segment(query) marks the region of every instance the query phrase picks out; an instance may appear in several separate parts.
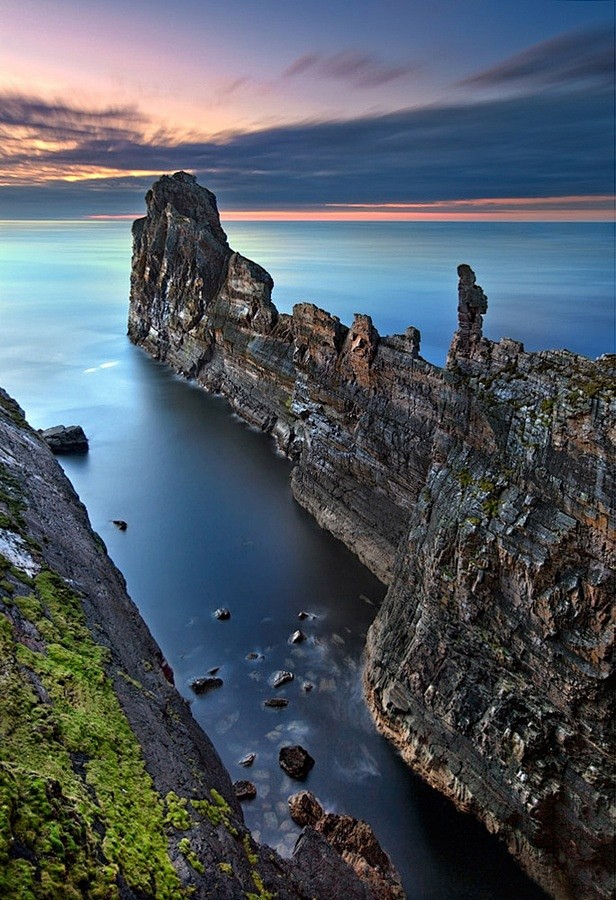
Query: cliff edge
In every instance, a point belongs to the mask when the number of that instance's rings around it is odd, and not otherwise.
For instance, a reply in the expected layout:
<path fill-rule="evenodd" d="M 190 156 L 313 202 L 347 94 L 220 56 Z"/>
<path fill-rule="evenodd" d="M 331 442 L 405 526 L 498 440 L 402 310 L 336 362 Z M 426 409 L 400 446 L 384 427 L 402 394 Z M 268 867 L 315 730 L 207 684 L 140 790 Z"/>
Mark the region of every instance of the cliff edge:
<path fill-rule="evenodd" d="M 421 358 L 419 332 L 411 326 L 403 335 L 380 336 L 367 315 L 357 315 L 350 327 L 310 303 L 297 304 L 291 315 L 280 314 L 271 301 L 272 279 L 263 269 L 230 249 L 219 222 L 214 197 L 185 172 L 158 180 L 147 196 L 148 215 L 135 223 L 128 335 L 137 345 L 210 390 L 222 393 L 243 418 L 274 435 L 279 447 L 293 459 L 293 496 L 346 545 L 390 588 L 367 638 L 365 673 L 366 696 L 377 723 L 413 768 L 501 837 L 528 872 L 556 898 L 610 898 L 613 887 L 613 482 L 615 401 L 612 356 L 592 361 L 564 350 L 529 353 L 515 340 L 487 341 L 481 331 L 488 300 L 468 265 L 459 266 L 458 325 L 444 370 Z"/>

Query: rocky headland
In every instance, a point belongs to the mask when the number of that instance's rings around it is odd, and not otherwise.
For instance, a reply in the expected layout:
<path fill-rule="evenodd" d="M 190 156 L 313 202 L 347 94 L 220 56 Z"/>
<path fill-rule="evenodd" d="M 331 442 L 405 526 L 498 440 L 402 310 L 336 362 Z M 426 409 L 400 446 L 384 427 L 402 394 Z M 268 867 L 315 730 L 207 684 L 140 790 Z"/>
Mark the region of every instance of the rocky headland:
<path fill-rule="evenodd" d="M 121 900 L 174 900 L 185 897 L 247 900 L 329 900 L 337 896 L 366 900 L 401 897 L 396 871 L 389 871 L 385 894 L 377 876 L 372 840 L 359 847 L 355 838 L 348 864 L 340 844 L 309 825 L 302 831 L 291 860 L 252 840 L 231 780 L 210 740 L 195 723 L 188 706 L 175 689 L 170 668 L 126 592 L 124 580 L 107 555 L 103 542 L 91 529 L 86 512 L 44 438 L 28 425 L 18 404 L 0 390 L 0 896 L 9 900 L 28 898 L 117 898 Z"/>
<path fill-rule="evenodd" d="M 279 448 L 293 460 L 293 496 L 363 561 L 390 588 L 367 638 L 364 691 L 376 722 L 416 771 L 500 836 L 528 873 L 556 898 L 608 898 L 613 890 L 613 506 L 614 419 L 613 356 L 590 360 L 561 349 L 530 353 L 514 340 L 488 341 L 481 332 L 488 301 L 468 265 L 459 265 L 458 326 L 444 370 L 421 358 L 419 330 L 410 326 L 403 335 L 379 336 L 368 315 L 357 315 L 350 326 L 310 303 L 298 303 L 290 315 L 279 313 L 271 301 L 272 279 L 260 266 L 228 248 L 213 195 L 184 172 L 159 179 L 147 194 L 147 216 L 134 222 L 129 332 L 130 340 L 208 390 L 223 394 L 241 417 L 273 435 Z"/>

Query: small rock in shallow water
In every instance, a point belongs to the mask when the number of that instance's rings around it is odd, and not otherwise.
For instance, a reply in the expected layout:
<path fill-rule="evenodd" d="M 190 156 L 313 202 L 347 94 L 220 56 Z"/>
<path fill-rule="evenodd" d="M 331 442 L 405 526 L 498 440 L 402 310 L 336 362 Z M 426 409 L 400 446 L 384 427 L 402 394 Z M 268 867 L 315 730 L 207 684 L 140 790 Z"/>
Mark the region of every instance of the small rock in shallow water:
<path fill-rule="evenodd" d="M 264 658 L 263 654 L 257 652 L 251 651 L 253 652 L 249 652 L 246 656 L 246 660 L 251 661 L 259 661 L 264 659 Z"/>
<path fill-rule="evenodd" d="M 272 675 L 271 682 L 272 686 L 276 688 L 281 686 L 293 680 L 294 680 L 294 676 L 291 672 L 279 670 Z"/>
<path fill-rule="evenodd" d="M 255 798 L 257 794 L 257 790 L 254 784 L 246 780 L 241 780 L 234 782 L 233 786 L 235 795 L 240 801 L 247 800 L 251 800 Z"/>
<path fill-rule="evenodd" d="M 304 779 L 315 764 L 315 761 L 305 749 L 299 745 L 281 747 L 279 754 L 279 763 L 282 769 L 292 778 L 300 780 Z"/>
<path fill-rule="evenodd" d="M 40 434 L 54 454 L 80 454 L 88 452 L 88 440 L 81 426 L 77 425 L 73 425 L 69 426 L 59 425 L 41 431 Z"/>
<path fill-rule="evenodd" d="M 193 680 L 190 684 L 191 687 L 194 692 L 199 695 L 207 692 L 215 688 L 221 687 L 223 684 L 222 678 L 208 676 L 207 677 L 197 678 Z"/>
<path fill-rule="evenodd" d="M 314 687 L 313 683 L 308 681 L 304 681 L 301 686 L 303 691 L 307 693 L 312 691 Z"/>
<path fill-rule="evenodd" d="M 231 617 L 230 611 L 226 608 L 217 608 L 213 614 L 216 619 L 221 620 L 227 620 Z"/>
<path fill-rule="evenodd" d="M 302 642 L 306 640 L 306 635 L 300 630 L 296 630 L 289 639 L 290 643 L 298 643 Z"/>
<path fill-rule="evenodd" d="M 300 620 L 311 619 L 315 619 L 316 617 L 315 615 L 306 611 L 303 610 L 298 613 L 298 617 Z"/>
<path fill-rule="evenodd" d="M 269 698 L 264 701 L 264 706 L 271 708 L 283 708 L 289 705 L 289 700 L 284 698 Z"/>
<path fill-rule="evenodd" d="M 112 521 L 112 525 L 113 524 L 121 531 L 126 531 L 127 529 L 127 525 L 126 521 L 117 519 L 113 520 Z"/>
<path fill-rule="evenodd" d="M 239 760 L 239 765 L 244 767 L 248 767 L 252 766 L 256 758 L 256 754 L 253 752 L 246 754 L 243 758 Z"/>

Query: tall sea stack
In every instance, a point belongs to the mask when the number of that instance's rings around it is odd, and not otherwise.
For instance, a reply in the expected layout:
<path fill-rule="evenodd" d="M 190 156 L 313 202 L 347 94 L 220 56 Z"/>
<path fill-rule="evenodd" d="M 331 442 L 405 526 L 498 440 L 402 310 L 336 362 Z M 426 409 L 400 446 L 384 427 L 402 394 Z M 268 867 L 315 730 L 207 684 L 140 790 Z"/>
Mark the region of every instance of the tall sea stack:
<path fill-rule="evenodd" d="M 613 890 L 613 507 L 614 417 L 613 356 L 592 361 L 564 350 L 527 353 L 518 341 L 488 341 L 481 332 L 488 302 L 469 265 L 459 266 L 459 324 L 444 370 L 421 359 L 418 329 L 382 338 L 367 315 L 357 315 L 350 328 L 313 304 L 298 304 L 291 315 L 279 314 L 271 300 L 272 279 L 261 267 L 230 250 L 218 219 L 214 197 L 183 172 L 159 180 L 148 194 L 148 215 L 135 223 L 129 333 L 135 343 L 208 389 L 223 393 L 241 416 L 270 433 L 293 461 L 293 495 L 322 525 L 346 543 L 390 589 L 368 636 L 365 666 L 366 697 L 378 725 L 417 772 L 501 837 L 526 870 L 556 898 L 608 898 Z"/>

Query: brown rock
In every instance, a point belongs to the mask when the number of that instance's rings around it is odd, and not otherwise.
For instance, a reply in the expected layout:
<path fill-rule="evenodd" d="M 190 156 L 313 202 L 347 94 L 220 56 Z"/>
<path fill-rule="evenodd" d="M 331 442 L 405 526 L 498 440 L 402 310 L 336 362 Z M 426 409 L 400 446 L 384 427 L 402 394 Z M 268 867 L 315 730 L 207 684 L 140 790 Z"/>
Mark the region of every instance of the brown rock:
<path fill-rule="evenodd" d="M 305 749 L 299 745 L 281 747 L 279 754 L 279 763 L 282 769 L 292 778 L 299 780 L 305 779 L 316 762 Z"/>
<path fill-rule="evenodd" d="M 294 822 L 302 827 L 308 825 L 315 827 L 317 822 L 324 816 L 324 810 L 316 798 L 310 791 L 302 791 L 293 795 L 288 798 L 288 803 L 290 815 Z"/>
<path fill-rule="evenodd" d="M 234 793 L 238 800 L 243 801 L 254 799 L 257 795 L 257 790 L 254 784 L 246 780 L 237 780 L 233 785 Z"/>

